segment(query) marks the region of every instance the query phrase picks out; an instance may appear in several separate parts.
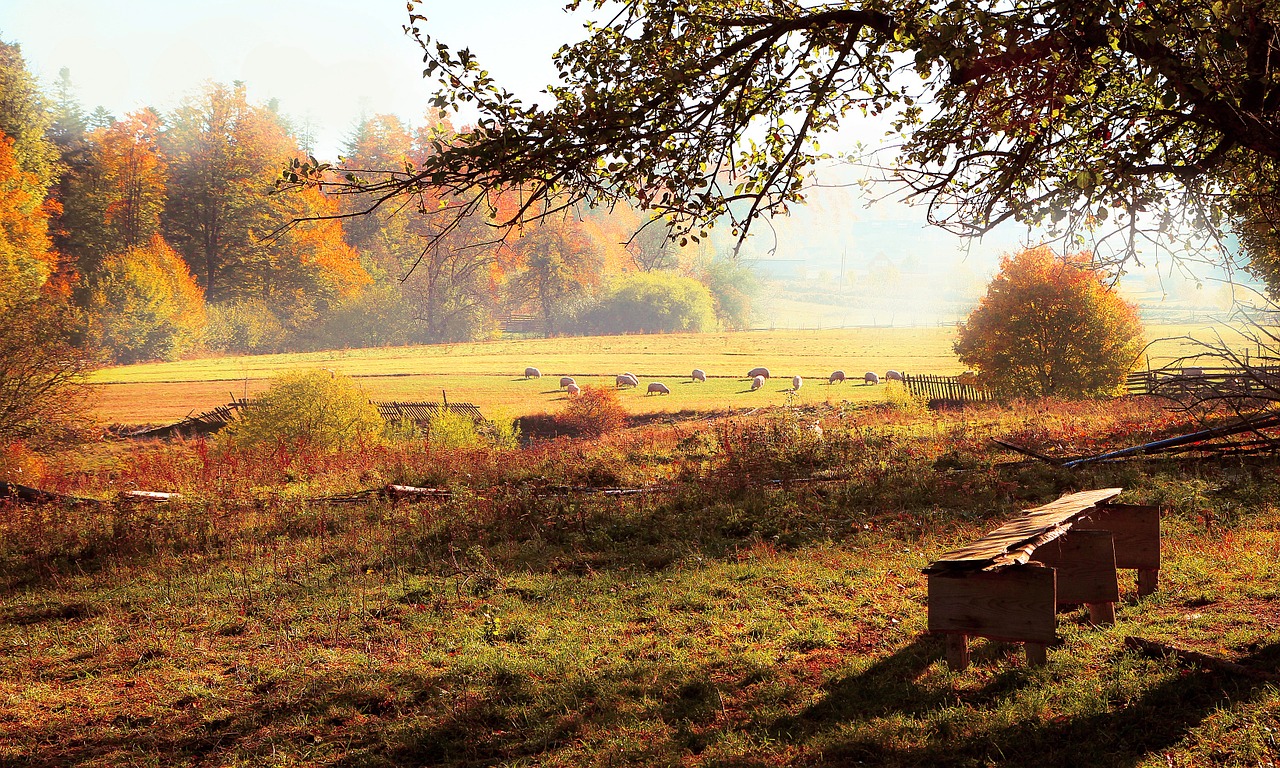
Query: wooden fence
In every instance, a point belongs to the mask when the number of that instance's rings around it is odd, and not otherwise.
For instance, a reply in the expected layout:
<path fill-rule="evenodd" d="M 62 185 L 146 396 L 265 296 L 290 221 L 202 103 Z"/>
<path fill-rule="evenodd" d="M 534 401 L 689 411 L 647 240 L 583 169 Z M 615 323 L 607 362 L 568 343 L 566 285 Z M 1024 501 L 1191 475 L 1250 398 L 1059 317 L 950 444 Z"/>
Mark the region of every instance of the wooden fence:
<path fill-rule="evenodd" d="M 468 417 L 477 423 L 484 423 L 486 419 L 476 405 L 468 403 L 404 402 L 374 402 L 373 403 L 383 418 L 390 423 L 412 422 L 418 424 L 424 424 L 443 411 Z"/>
<path fill-rule="evenodd" d="M 986 402 L 996 399 L 989 391 L 973 383 L 961 381 L 959 376 L 904 375 L 904 386 L 914 396 L 926 399 L 931 403 L 940 402 L 964 403 L 969 402 Z"/>
<path fill-rule="evenodd" d="M 1125 388 L 1129 395 L 1155 395 L 1180 399 L 1204 395 L 1249 397 L 1264 394 L 1275 395 L 1280 393 L 1280 365 L 1267 364 L 1262 366 L 1236 367 L 1198 367 L 1168 368 L 1134 372 L 1126 377 Z"/>

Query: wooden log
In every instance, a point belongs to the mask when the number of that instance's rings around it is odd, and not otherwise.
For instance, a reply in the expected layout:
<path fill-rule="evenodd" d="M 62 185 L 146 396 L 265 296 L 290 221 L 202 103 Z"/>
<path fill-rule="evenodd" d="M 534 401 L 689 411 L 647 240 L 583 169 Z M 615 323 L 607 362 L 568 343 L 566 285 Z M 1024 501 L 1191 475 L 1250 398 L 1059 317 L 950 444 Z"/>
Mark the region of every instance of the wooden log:
<path fill-rule="evenodd" d="M 181 494 L 175 493 L 134 490 L 120 492 L 119 497 L 119 501 L 133 503 L 166 503 L 181 498 Z"/>
<path fill-rule="evenodd" d="M 1032 565 L 1015 565 L 991 571 L 946 572 L 931 574 L 928 578 L 928 627 L 932 632 L 978 636 L 1005 641 L 1051 643 L 1056 639 L 1056 598 L 1054 569 Z"/>
<path fill-rule="evenodd" d="M 1144 655 L 1156 658 L 1173 656 L 1184 662 L 1190 662 L 1203 668 L 1233 673 L 1256 679 L 1272 681 L 1280 679 L 1280 675 L 1202 653 L 1128 635 L 1124 640 L 1125 646 Z"/>
<path fill-rule="evenodd" d="M 970 658 L 967 635 L 961 634 L 951 634 L 946 636 L 946 658 L 948 667 L 954 671 L 961 671 L 969 666 Z"/>
<path fill-rule="evenodd" d="M 389 484 L 386 488 L 387 495 L 393 499 L 433 498 L 451 495 L 451 491 L 446 489 L 428 488 L 417 487 L 393 484 Z"/>
<path fill-rule="evenodd" d="M 1057 570 L 1056 592 L 1058 604 L 1086 604 L 1091 605 L 1110 604 L 1119 601 L 1119 592 L 1113 538 L 1110 531 L 1073 529 L 1065 535 L 1038 548 L 1033 555 L 1036 560 Z"/>

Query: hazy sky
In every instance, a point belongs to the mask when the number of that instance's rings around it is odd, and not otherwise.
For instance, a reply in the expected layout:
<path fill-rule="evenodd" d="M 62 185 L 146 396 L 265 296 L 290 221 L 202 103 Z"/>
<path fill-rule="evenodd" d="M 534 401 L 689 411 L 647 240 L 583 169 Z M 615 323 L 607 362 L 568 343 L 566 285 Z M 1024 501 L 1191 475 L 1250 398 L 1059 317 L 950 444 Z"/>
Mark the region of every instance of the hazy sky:
<path fill-rule="evenodd" d="M 408 18 L 404 0 L 95 0 L 0 0 L 0 39 L 20 44 L 29 68 L 48 86 L 65 65 L 87 110 L 101 104 L 118 116 L 149 105 L 166 112 L 206 81 L 245 81 L 253 101 L 279 98 L 281 110 L 296 121 L 309 121 L 319 155 L 332 159 L 360 115 L 388 112 L 419 122 L 433 87 L 422 79 L 421 51 L 402 29 Z M 849 190 L 824 190 L 813 195 L 809 206 L 794 208 L 792 218 L 776 220 L 773 230 L 761 226 L 753 251 L 762 252 L 776 242 L 779 256 L 838 261 L 844 253 L 853 265 L 910 254 L 923 255 L 940 269 L 955 267 L 982 274 L 992 271 L 1001 253 L 1018 247 L 1027 232 L 1009 227 L 964 250 L 961 240 L 924 226 L 924 211 L 897 204 L 879 204 L 869 209 Z M 528 101 L 539 101 L 539 90 L 555 78 L 550 56 L 561 44 L 580 38 L 582 17 L 564 13 L 561 0 L 427 0 L 418 10 L 429 18 L 428 31 L 454 48 L 470 47 L 499 82 Z M 884 126 L 854 121 L 840 133 L 873 144 Z M 827 148 L 842 142 L 823 141 Z"/>

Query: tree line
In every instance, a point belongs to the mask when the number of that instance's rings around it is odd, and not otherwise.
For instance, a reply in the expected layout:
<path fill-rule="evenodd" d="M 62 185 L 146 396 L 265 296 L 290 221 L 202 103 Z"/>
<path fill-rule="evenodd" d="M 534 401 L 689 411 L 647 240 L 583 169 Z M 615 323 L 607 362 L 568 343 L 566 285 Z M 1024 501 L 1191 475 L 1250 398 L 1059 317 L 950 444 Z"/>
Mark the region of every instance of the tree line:
<path fill-rule="evenodd" d="M 521 205 L 519 190 L 495 195 L 445 228 L 429 213 L 455 204 L 447 192 L 426 186 L 411 198 L 380 206 L 371 194 L 332 195 L 315 186 L 286 188 L 278 182 L 289 164 L 315 163 L 308 130 L 281 113 L 276 102 L 252 103 L 243 83 L 208 84 L 166 112 L 152 107 L 117 117 L 100 107 L 87 112 L 78 101 L 67 69 L 46 92 L 26 68 L 18 45 L 0 42 L 0 308 L 12 321 L 19 311 L 45 319 L 33 325 L 66 349 L 91 350 L 116 363 L 175 358 L 204 351 L 238 353 L 473 340 L 489 337 L 512 315 L 530 317 L 541 333 L 648 332 L 740 327 L 749 322 L 755 284 L 750 272 L 706 249 L 696 252 L 672 248 L 661 225 L 649 226 L 631 206 L 550 216 L 512 235 L 496 238 L 491 223 Z M 341 172 L 353 181 L 420 164 L 457 138 L 449 122 L 429 119 L 414 127 L 389 114 L 360 119 L 342 147 Z M 19 324 L 6 321 L 11 337 Z"/>

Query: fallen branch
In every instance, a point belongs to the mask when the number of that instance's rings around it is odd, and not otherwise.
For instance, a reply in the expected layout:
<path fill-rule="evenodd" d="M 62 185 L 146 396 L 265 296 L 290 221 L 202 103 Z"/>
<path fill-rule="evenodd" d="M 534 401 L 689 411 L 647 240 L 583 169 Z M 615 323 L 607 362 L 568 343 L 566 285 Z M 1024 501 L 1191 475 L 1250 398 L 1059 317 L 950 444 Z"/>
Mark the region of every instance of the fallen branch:
<path fill-rule="evenodd" d="M 4 481 L 0 481 L 0 498 L 8 498 L 23 502 L 35 504 L 55 504 L 100 506 L 103 502 L 93 499 L 68 495 L 44 490 Z"/>
<path fill-rule="evenodd" d="M 1241 664 L 1192 650 L 1180 648 L 1156 641 L 1130 636 L 1124 638 L 1125 647 L 1149 657 L 1158 658 L 1174 657 L 1185 663 L 1191 663 L 1202 668 L 1235 674 L 1261 680 L 1280 680 L 1280 675 Z"/>

